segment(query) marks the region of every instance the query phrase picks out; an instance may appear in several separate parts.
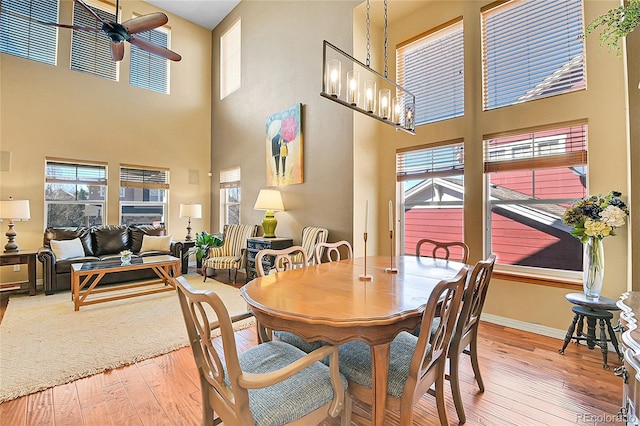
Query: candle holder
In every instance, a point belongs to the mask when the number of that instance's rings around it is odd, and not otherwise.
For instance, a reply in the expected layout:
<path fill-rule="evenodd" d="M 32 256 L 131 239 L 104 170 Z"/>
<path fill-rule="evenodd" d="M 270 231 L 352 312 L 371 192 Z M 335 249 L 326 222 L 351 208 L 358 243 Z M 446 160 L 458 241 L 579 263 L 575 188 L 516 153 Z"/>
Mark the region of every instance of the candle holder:
<path fill-rule="evenodd" d="M 389 268 L 385 268 L 385 272 L 388 273 L 392 274 L 396 274 L 398 273 L 398 269 L 394 267 L 394 258 L 395 260 L 394 251 L 394 245 L 393 230 L 390 230 L 391 251 L 390 252 L 390 266 Z"/>
<path fill-rule="evenodd" d="M 364 269 L 363 274 L 359 275 L 359 277 L 358 277 L 360 281 L 372 281 L 373 277 L 372 276 L 367 274 L 366 270 L 367 268 L 366 264 L 367 260 L 367 249 L 366 251 L 367 245 L 367 240 L 368 234 L 366 231 L 364 234 Z"/>

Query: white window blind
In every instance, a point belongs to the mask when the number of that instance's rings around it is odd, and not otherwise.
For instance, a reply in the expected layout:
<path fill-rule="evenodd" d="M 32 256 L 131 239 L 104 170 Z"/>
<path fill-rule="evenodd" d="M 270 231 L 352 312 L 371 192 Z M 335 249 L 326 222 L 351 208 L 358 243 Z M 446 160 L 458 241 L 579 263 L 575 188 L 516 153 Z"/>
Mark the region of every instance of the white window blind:
<path fill-rule="evenodd" d="M 398 152 L 396 156 L 397 161 L 396 168 L 398 181 L 404 181 L 442 177 L 464 175 L 464 151 L 462 142 L 454 143 L 450 142 L 440 147 L 427 147 L 420 149 L 414 149 L 403 152 Z"/>
<path fill-rule="evenodd" d="M 583 9 L 581 0 L 513 0 L 494 6 L 490 5 L 482 11 L 483 59 L 483 105 L 486 110 L 583 89 L 586 87 L 584 62 L 583 23 Z"/>
<path fill-rule="evenodd" d="M 0 52 L 25 58 L 52 65 L 56 65 L 57 28 L 40 24 L 34 21 L 34 19 L 46 22 L 58 22 L 58 0 L 1 0 L 0 5 Z"/>
<path fill-rule="evenodd" d="M 220 99 L 224 98 L 241 87 L 241 22 L 239 19 L 234 25 L 221 36 L 220 41 Z"/>
<path fill-rule="evenodd" d="M 522 133 L 490 136 L 485 136 L 484 151 L 484 169 L 485 173 L 561 167 L 581 166 L 587 164 L 586 125 L 569 123 L 548 130 L 544 129 Z"/>
<path fill-rule="evenodd" d="M 400 46 L 396 49 L 398 83 L 416 96 L 416 125 L 424 124 L 464 115 L 464 52 L 463 23 L 461 17 Z"/>
<path fill-rule="evenodd" d="M 141 49 L 131 44 L 130 56 L 131 54 L 130 85 L 155 91 L 161 93 L 168 93 L 168 60 L 160 56 L 152 54 Z M 164 27 L 155 29 L 136 34 L 135 38 L 142 38 L 161 47 L 169 48 L 170 38 L 169 30 Z"/>
<path fill-rule="evenodd" d="M 124 187 L 150 189 L 169 189 L 169 171 L 162 169 L 152 169 L 138 168 L 120 167 L 120 186 Z"/>
<path fill-rule="evenodd" d="M 118 62 L 112 60 L 110 43 L 112 41 L 102 32 L 94 32 L 73 30 L 71 52 L 71 69 L 85 72 L 100 76 L 114 81 L 118 81 Z M 73 14 L 73 24 L 78 26 L 87 27 L 91 27 L 100 29 L 103 24 L 74 1 Z M 116 17 L 113 11 L 116 7 L 112 7 L 111 12 L 106 10 L 110 5 L 104 3 L 84 2 L 102 18 L 107 21 L 116 21 Z"/>
<path fill-rule="evenodd" d="M 106 166 L 102 165 L 80 164 L 68 163 L 53 161 L 47 161 L 46 166 L 46 183 L 52 183 L 86 185 L 107 185 L 106 172 Z"/>

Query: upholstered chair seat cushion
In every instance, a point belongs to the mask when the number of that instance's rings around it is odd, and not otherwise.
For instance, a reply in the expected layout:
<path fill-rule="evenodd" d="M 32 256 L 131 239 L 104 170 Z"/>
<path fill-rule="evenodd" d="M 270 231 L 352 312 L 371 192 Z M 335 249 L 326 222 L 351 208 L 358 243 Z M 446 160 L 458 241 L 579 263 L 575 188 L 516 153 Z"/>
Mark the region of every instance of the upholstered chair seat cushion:
<path fill-rule="evenodd" d="M 217 256 L 219 257 L 211 258 L 207 259 L 203 264 L 204 266 L 216 269 L 230 269 L 235 268 L 238 263 L 238 257 L 234 256 Z"/>
<path fill-rule="evenodd" d="M 388 379 L 388 394 L 398 398 L 402 395 L 404 387 L 409 375 L 409 368 L 415 349 L 418 338 L 410 333 L 402 332 L 391 342 L 390 349 L 390 357 Z M 348 380 L 368 388 L 372 388 L 372 370 L 371 349 L 369 345 L 359 341 L 352 341 L 340 346 L 339 350 L 340 370 Z"/>
<path fill-rule="evenodd" d="M 329 368 L 324 364 L 316 362 L 301 372 L 283 381 L 265 388 L 249 390 L 249 407 L 257 426 L 271 426 L 287 424 L 330 402 L 333 398 L 333 390 L 329 376 Z M 268 373 L 287 366 L 306 355 L 303 351 L 283 342 L 272 341 L 259 345 L 239 354 L 239 359 L 241 370 L 247 373 Z M 347 388 L 347 380 L 341 376 L 342 385 Z"/>
<path fill-rule="evenodd" d="M 294 346 L 306 353 L 309 353 L 327 344 L 326 342 L 320 341 L 308 342 L 299 336 L 293 333 L 282 331 L 274 331 L 273 334 L 281 341 L 285 342 Z"/>

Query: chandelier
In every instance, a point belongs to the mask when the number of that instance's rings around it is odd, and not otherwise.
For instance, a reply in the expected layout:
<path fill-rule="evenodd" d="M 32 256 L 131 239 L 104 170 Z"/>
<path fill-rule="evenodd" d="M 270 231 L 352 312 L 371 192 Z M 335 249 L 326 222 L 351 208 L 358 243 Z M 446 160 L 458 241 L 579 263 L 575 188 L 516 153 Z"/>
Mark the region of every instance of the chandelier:
<path fill-rule="evenodd" d="M 322 91 L 320 95 L 328 99 L 399 129 L 415 135 L 415 96 L 404 88 L 388 78 L 387 27 L 388 0 L 384 0 L 384 75 L 377 72 L 370 67 L 370 0 L 366 0 L 366 63 L 362 63 L 324 39 L 323 47 Z"/>

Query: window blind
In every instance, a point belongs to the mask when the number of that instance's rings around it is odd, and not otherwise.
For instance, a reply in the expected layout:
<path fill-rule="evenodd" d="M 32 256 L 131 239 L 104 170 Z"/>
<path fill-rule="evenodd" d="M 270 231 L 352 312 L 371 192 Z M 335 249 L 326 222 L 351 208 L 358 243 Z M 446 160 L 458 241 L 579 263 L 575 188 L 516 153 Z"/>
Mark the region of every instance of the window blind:
<path fill-rule="evenodd" d="M 557 125 L 549 129 L 536 129 L 529 131 L 517 131 L 512 134 L 490 135 L 484 137 L 484 169 L 486 173 L 496 172 L 579 166 L 587 164 L 586 124 L 569 123 Z"/>
<path fill-rule="evenodd" d="M 235 24 L 220 37 L 220 100 L 241 87 L 241 22 L 239 19 Z"/>
<path fill-rule="evenodd" d="M 416 108 L 415 121 L 416 125 L 443 120 L 464 115 L 464 52 L 463 23 L 461 17 L 425 35 L 420 36 L 416 39 L 399 46 L 396 51 L 398 83 L 416 96 Z"/>
<path fill-rule="evenodd" d="M 118 81 L 118 63 L 112 60 L 111 55 L 110 38 L 106 36 L 103 32 L 93 32 L 73 30 L 72 36 L 71 57 L 71 69 L 85 72 L 100 76 L 114 81 Z M 73 24 L 79 26 L 86 27 L 101 28 L 102 23 L 75 2 L 74 1 L 73 14 Z M 106 11 L 92 4 L 87 5 L 102 18 L 107 21 L 116 21 L 116 16 L 112 13 Z M 108 6 L 104 4 L 105 9 Z"/>
<path fill-rule="evenodd" d="M 397 181 L 419 180 L 438 177 L 457 176 L 464 174 L 464 150 L 462 141 L 458 141 L 449 142 L 442 146 L 417 149 L 397 153 L 396 159 Z"/>
<path fill-rule="evenodd" d="M 168 93 L 168 60 L 157 55 L 152 54 L 141 49 L 134 45 L 131 45 L 130 56 L 131 69 L 130 70 L 130 85 L 147 89 L 162 93 Z M 142 38 L 150 42 L 169 49 L 170 35 L 166 28 L 159 28 L 139 33 L 134 36 L 137 38 Z"/>
<path fill-rule="evenodd" d="M 482 12 L 483 74 L 483 105 L 486 110 L 569 92 L 586 88 L 584 60 L 583 23 L 582 0 L 514 0 L 488 7 Z"/>
<path fill-rule="evenodd" d="M 32 20 L 36 19 L 45 22 L 58 22 L 58 0 L 1 0 L 0 5 L 0 52 L 9 54 L 44 63 L 52 65 L 56 65 L 57 28 L 40 24 Z"/>
<path fill-rule="evenodd" d="M 220 171 L 220 189 L 228 188 L 239 187 L 241 178 L 241 171 L 240 167 L 236 167 L 227 169 Z"/>
<path fill-rule="evenodd" d="M 78 164 L 50 161 L 46 161 L 45 179 L 47 183 L 71 184 L 82 185 L 107 185 L 106 166 L 102 165 Z"/>
<path fill-rule="evenodd" d="M 169 170 L 120 167 L 120 186 L 123 187 L 149 189 L 169 189 Z"/>

